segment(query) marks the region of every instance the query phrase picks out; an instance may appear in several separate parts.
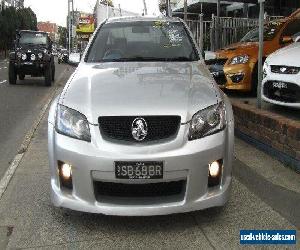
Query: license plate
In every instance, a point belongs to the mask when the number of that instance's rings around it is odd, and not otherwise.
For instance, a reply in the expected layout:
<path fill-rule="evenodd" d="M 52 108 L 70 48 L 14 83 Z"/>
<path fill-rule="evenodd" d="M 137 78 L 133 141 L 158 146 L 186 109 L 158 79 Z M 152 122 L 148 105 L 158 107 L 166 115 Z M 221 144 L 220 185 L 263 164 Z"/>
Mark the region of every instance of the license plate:
<path fill-rule="evenodd" d="M 273 82 L 273 87 L 276 88 L 283 89 L 287 89 L 287 83 L 283 82 Z"/>
<path fill-rule="evenodd" d="M 115 162 L 115 175 L 117 179 L 162 179 L 163 177 L 163 163 L 161 162 Z"/>

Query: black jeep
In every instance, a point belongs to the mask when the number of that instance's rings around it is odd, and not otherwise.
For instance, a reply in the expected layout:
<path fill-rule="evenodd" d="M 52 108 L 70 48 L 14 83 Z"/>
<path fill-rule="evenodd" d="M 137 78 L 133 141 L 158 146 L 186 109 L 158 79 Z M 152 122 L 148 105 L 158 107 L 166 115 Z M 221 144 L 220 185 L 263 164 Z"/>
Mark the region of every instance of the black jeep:
<path fill-rule="evenodd" d="M 55 68 L 54 57 L 52 53 L 52 42 L 49 37 L 47 33 L 43 32 L 33 31 L 29 31 L 18 31 L 15 43 L 15 49 L 10 53 L 9 68 L 9 84 L 16 84 L 17 76 L 18 75 L 20 80 L 24 80 L 26 75 L 36 77 L 45 76 L 45 85 L 50 87 L 52 82 L 55 78 Z"/>

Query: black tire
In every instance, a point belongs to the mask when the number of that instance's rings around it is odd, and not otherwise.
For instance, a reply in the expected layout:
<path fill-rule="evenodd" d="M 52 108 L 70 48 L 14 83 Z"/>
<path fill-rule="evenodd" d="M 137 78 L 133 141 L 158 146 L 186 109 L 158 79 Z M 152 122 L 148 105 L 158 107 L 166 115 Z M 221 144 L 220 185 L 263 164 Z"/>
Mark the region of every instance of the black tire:
<path fill-rule="evenodd" d="M 258 80 L 258 64 L 256 63 L 252 73 L 251 89 L 251 95 L 253 96 L 257 96 L 257 92 Z"/>
<path fill-rule="evenodd" d="M 17 78 L 17 74 L 14 66 L 11 62 L 9 65 L 9 84 L 14 85 L 16 84 Z"/>
<path fill-rule="evenodd" d="M 25 79 L 25 75 L 24 74 L 20 74 L 19 76 L 19 80 L 24 80 Z"/>
<path fill-rule="evenodd" d="M 50 87 L 52 83 L 52 68 L 50 64 L 45 71 L 45 85 L 48 87 Z"/>
<path fill-rule="evenodd" d="M 55 66 L 52 66 L 52 82 L 56 81 L 55 80 Z"/>

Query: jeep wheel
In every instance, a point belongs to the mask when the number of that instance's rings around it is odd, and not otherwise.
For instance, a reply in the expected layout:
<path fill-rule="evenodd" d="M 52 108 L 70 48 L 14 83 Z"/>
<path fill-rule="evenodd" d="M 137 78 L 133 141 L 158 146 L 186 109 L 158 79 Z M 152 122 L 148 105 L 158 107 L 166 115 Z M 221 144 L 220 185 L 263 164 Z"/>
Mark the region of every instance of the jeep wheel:
<path fill-rule="evenodd" d="M 48 66 L 45 72 L 45 85 L 49 87 L 51 86 L 52 80 L 52 72 L 51 65 L 49 65 L 49 68 Z"/>
<path fill-rule="evenodd" d="M 20 74 L 19 76 L 19 80 L 24 80 L 25 79 L 25 75 L 24 74 Z"/>
<path fill-rule="evenodd" d="M 55 66 L 52 66 L 52 82 L 56 81 L 55 80 Z"/>
<path fill-rule="evenodd" d="M 15 85 L 17 80 L 17 76 L 15 68 L 13 64 L 11 62 L 9 65 L 9 84 L 14 85 Z"/>

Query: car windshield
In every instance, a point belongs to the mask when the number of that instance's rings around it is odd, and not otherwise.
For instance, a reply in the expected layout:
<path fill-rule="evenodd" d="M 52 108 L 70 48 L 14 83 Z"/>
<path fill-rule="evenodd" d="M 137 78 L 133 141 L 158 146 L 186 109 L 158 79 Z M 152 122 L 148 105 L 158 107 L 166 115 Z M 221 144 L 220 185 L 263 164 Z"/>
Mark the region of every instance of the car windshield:
<path fill-rule="evenodd" d="M 88 62 L 112 62 L 135 61 L 193 61 L 200 60 L 191 38 L 182 23 L 178 22 L 156 21 L 140 21 L 138 22 L 120 22 L 104 24 L 100 29 L 96 37 L 89 50 L 86 60 Z"/>
<path fill-rule="evenodd" d="M 279 31 L 283 24 L 283 22 L 272 22 L 264 26 L 264 41 L 271 41 L 276 35 L 278 31 Z M 248 32 L 241 40 L 241 42 L 258 42 L 259 40 L 259 29 L 257 28 Z"/>
<path fill-rule="evenodd" d="M 42 45 L 46 45 L 47 43 L 47 35 L 42 33 L 24 32 L 23 31 L 20 35 L 19 39 L 19 43 L 22 44 L 29 44 Z"/>

